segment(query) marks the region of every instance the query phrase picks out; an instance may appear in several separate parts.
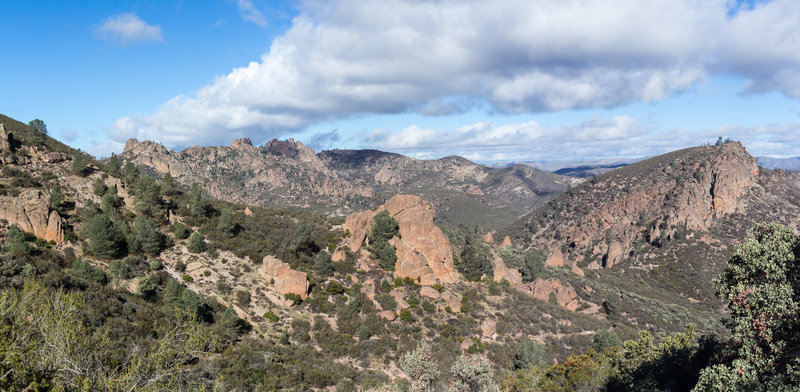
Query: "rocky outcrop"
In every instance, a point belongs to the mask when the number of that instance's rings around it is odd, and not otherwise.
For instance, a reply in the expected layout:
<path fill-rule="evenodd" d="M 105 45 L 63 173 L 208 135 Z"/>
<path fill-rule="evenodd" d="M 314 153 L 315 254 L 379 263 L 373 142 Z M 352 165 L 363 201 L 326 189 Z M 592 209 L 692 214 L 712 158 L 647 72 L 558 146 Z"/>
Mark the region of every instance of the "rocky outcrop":
<path fill-rule="evenodd" d="M 460 297 L 450 292 L 446 292 L 442 294 L 442 299 L 450 309 L 454 313 L 460 313 L 461 311 L 462 302 Z"/>
<path fill-rule="evenodd" d="M 265 256 L 263 260 L 262 266 L 259 271 L 262 277 L 269 282 L 275 281 L 271 285 L 279 294 L 295 294 L 299 295 L 301 299 L 307 298 L 309 286 L 306 273 L 294 270 L 287 264 L 278 259 L 273 256 Z"/>
<path fill-rule="evenodd" d="M 378 212 L 385 210 L 398 221 L 400 236 L 392 238 L 389 243 L 396 247 L 397 259 L 394 273 L 396 277 L 404 278 L 408 277 L 418 281 L 425 286 L 438 282 L 445 283 L 455 282 L 457 278 L 452 258 L 452 249 L 449 241 L 440 228 L 435 225 L 435 212 L 431 209 L 430 205 L 417 196 L 401 195 L 396 195 L 381 206 L 374 213 L 369 211 L 352 214 L 345 220 L 345 227 L 350 233 L 349 246 L 352 251 L 358 251 L 361 247 L 371 224 L 372 218 Z"/>
<path fill-rule="evenodd" d="M 580 306 L 580 299 L 575 290 L 571 285 L 563 283 L 555 279 L 549 280 L 538 278 L 536 280 L 525 285 L 525 289 L 534 297 L 547 302 L 553 293 L 559 306 L 571 311 L 575 311 Z"/>
<path fill-rule="evenodd" d="M 253 147 L 253 145 L 250 139 L 248 138 L 240 138 L 238 139 L 233 139 L 231 146 L 233 148 L 244 148 Z"/>
<path fill-rule="evenodd" d="M 535 211 L 522 219 L 516 227 L 524 226 L 530 230 L 529 240 L 536 248 L 567 249 L 560 260 L 554 252 L 547 261 L 548 265 L 570 265 L 583 260 L 594 268 L 593 261 L 606 268 L 611 268 L 628 259 L 631 253 L 635 258 L 636 243 L 652 244 L 658 247 L 682 234 L 692 231 L 707 232 L 712 225 L 731 215 L 744 212 L 749 204 L 745 201 L 748 190 L 758 186 L 755 181 L 759 171 L 755 160 L 739 142 L 727 142 L 712 146 L 704 146 L 682 150 L 645 160 L 606 174 L 571 192 L 549 206 Z"/>
<path fill-rule="evenodd" d="M 561 267 L 565 265 L 564 257 L 560 250 L 555 250 L 548 256 L 545 262 L 546 265 L 552 267 Z"/>
<path fill-rule="evenodd" d="M 0 153 L 6 152 L 10 152 L 12 148 L 11 136 L 6 130 L 4 124 L 0 123 Z"/>
<path fill-rule="evenodd" d="M 522 286 L 522 274 L 516 269 L 507 267 L 501 257 L 493 253 L 493 281 L 500 282 L 504 280 L 510 282 L 510 287 L 515 288 Z"/>
<path fill-rule="evenodd" d="M 420 295 L 427 298 L 436 299 L 440 298 L 441 294 L 437 291 L 431 287 L 428 286 L 424 286 L 420 288 Z"/>
<path fill-rule="evenodd" d="M 61 218 L 56 211 L 50 211 L 49 204 L 49 195 L 42 194 L 37 190 L 31 189 L 23 192 L 17 197 L 0 196 L 0 219 L 4 219 L 11 225 L 15 224 L 19 226 L 21 230 L 32 234 L 47 241 L 53 241 L 59 244 L 64 243 L 64 231 Z"/>
<path fill-rule="evenodd" d="M 480 326 L 482 336 L 487 338 L 491 337 L 496 334 L 497 325 L 496 321 L 489 319 L 485 319 Z"/>

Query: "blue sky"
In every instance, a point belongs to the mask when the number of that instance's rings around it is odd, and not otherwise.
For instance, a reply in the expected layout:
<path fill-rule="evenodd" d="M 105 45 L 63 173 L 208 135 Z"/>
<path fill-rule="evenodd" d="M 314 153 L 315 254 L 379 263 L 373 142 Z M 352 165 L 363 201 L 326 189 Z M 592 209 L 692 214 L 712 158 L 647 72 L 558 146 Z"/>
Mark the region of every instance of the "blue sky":
<path fill-rule="evenodd" d="M 425 159 L 457 154 L 478 161 L 524 161 L 646 156 L 713 141 L 720 135 L 739 140 L 755 155 L 800 156 L 800 18 L 800 3 L 790 0 L 736 3 L 728 0 L 494 1 L 298 1 L 220 0 L 199 2 L 33 1 L 4 4 L 3 60 L 0 64 L 0 112 L 25 122 L 38 117 L 47 123 L 50 135 L 102 157 L 120 151 L 127 137 L 155 140 L 177 150 L 192 145 L 226 145 L 235 137 L 250 137 L 254 143 L 292 137 L 316 148 L 378 148 Z"/>

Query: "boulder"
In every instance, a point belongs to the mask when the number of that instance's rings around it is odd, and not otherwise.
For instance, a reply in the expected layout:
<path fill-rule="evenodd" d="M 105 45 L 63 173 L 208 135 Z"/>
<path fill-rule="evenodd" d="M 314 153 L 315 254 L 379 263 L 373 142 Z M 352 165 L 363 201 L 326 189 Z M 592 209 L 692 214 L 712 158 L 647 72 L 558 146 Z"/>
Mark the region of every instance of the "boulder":
<path fill-rule="evenodd" d="M 501 244 L 501 247 L 505 247 L 512 246 L 512 244 L 509 236 L 505 236 Z"/>
<path fill-rule="evenodd" d="M 273 256 L 268 256 L 264 257 L 262 266 L 259 271 L 262 277 L 267 281 L 274 280 L 274 289 L 281 294 L 288 294 L 290 293 L 299 295 L 301 299 L 307 298 L 309 286 L 306 273 L 290 269 L 289 264 L 285 263 Z"/>
<path fill-rule="evenodd" d="M 64 230 L 61 219 L 58 213 L 49 209 L 49 194 L 46 195 L 35 189 L 30 189 L 23 192 L 18 197 L 0 196 L 0 219 L 6 220 L 9 225 L 17 224 L 21 230 L 32 234 L 47 241 L 54 241 L 59 244 L 64 243 Z"/>
<path fill-rule="evenodd" d="M 571 285 L 563 283 L 556 279 L 549 280 L 538 278 L 524 286 L 525 290 L 534 297 L 544 301 L 548 301 L 551 293 L 555 294 L 558 305 L 570 311 L 575 311 L 580 304 L 580 299 L 575 290 Z"/>
<path fill-rule="evenodd" d="M 483 337 L 492 337 L 496 332 L 496 328 L 497 326 L 496 321 L 490 319 L 486 319 L 481 323 L 480 327 L 481 329 L 481 333 Z"/>
<path fill-rule="evenodd" d="M 420 295 L 427 298 L 436 299 L 440 298 L 441 294 L 439 292 L 432 288 L 428 286 L 422 286 L 420 290 Z"/>
<path fill-rule="evenodd" d="M 441 295 L 443 296 L 441 297 L 450 308 L 453 313 L 460 313 L 462 304 L 460 297 L 448 292 Z"/>
<path fill-rule="evenodd" d="M 489 244 L 494 244 L 495 242 L 493 236 L 493 232 L 487 232 L 489 233 L 485 234 L 483 238 L 484 242 L 488 243 Z"/>
<path fill-rule="evenodd" d="M 410 306 L 406 300 L 405 299 L 406 296 L 404 292 L 400 291 L 393 291 L 389 294 L 396 300 L 397 304 L 397 308 L 401 310 L 408 309 Z"/>
<path fill-rule="evenodd" d="M 384 310 L 379 313 L 380 317 L 388 321 L 392 321 L 396 318 L 395 313 L 391 310 Z"/>
<path fill-rule="evenodd" d="M 460 345 L 460 349 L 463 351 L 467 351 L 471 346 L 475 344 L 473 340 L 471 338 L 467 338 L 463 340 Z"/>
<path fill-rule="evenodd" d="M 246 207 L 244 211 L 244 215 L 248 216 L 252 216 L 253 214 L 252 210 L 248 207 Z"/>
<path fill-rule="evenodd" d="M 576 265 L 572 265 L 571 268 L 571 272 L 572 272 L 577 275 L 583 277 L 585 277 L 585 273 L 584 273 L 583 269 L 582 269 Z"/>
<path fill-rule="evenodd" d="M 334 262 L 340 262 L 345 260 L 346 258 L 344 251 L 340 249 L 338 249 L 332 254 L 331 261 Z"/>
<path fill-rule="evenodd" d="M 546 265 L 552 267 L 560 267 L 564 266 L 565 262 L 564 257 L 560 250 L 555 250 L 548 256 L 545 262 Z"/>

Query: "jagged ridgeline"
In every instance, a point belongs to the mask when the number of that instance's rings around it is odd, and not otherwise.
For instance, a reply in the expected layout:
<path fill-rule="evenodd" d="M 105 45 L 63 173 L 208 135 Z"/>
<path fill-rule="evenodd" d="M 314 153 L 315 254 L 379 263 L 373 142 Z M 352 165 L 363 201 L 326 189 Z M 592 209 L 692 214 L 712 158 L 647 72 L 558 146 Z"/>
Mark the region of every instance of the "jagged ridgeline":
<path fill-rule="evenodd" d="M 432 160 L 421 160 L 374 150 L 330 150 L 317 153 L 296 140 L 281 141 L 273 140 L 260 147 L 254 147 L 248 139 L 240 139 L 225 147 L 191 147 L 181 151 L 171 151 L 158 144 L 147 141 L 139 142 L 133 139 L 127 142 L 121 159 L 129 160 L 159 176 L 169 173 L 186 186 L 194 182 L 203 184 L 212 196 L 229 201 L 271 207 L 303 209 L 343 216 L 355 211 L 375 208 L 396 194 L 415 194 L 430 202 L 439 214 L 437 224 L 454 227 L 461 223 L 478 224 L 490 229 L 505 226 L 523 214 L 556 196 L 579 180 L 546 172 L 524 165 L 495 169 L 478 165 L 458 156 Z"/>

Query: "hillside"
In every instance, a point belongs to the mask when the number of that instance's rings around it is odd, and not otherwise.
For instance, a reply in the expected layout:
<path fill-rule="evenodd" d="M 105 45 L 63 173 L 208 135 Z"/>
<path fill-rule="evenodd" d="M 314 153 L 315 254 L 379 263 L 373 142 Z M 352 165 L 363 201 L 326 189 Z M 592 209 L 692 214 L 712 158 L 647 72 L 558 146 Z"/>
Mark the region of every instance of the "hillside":
<path fill-rule="evenodd" d="M 122 166 L 116 157 L 99 164 L 9 118 L 3 122 L 0 153 L 5 162 L 0 173 L 0 322 L 0 346 L 13 359 L 0 365 L 14 370 L 12 381 L 0 380 L 0 387 L 19 391 L 38 381 L 74 389 L 80 384 L 91 390 L 267 390 L 291 388 L 353 390 L 391 382 L 404 391 L 416 380 L 406 357 L 422 343 L 430 345 L 425 358 L 443 370 L 482 360 L 491 382 L 549 380 L 558 383 L 571 372 L 612 390 L 638 390 L 612 387 L 631 376 L 648 386 L 654 377 L 672 382 L 678 373 L 682 381 L 667 390 L 686 390 L 709 361 L 713 340 L 695 341 L 695 332 L 725 338 L 723 303 L 714 296 L 710 283 L 755 221 L 770 220 L 795 226 L 800 210 L 797 174 L 760 169 L 738 142 L 681 150 L 600 175 L 554 199 L 510 227 L 486 236 L 474 227 L 443 228 L 433 203 L 417 195 L 391 195 L 384 203 L 339 217 L 294 209 L 267 208 L 215 199 L 199 186 L 182 191 L 170 176 L 154 179 L 131 164 Z M 430 164 L 451 178 L 471 178 L 460 170 L 483 170 L 458 157 L 420 162 L 377 151 L 333 151 L 316 154 L 289 141 L 269 144 L 253 154 L 277 157 L 276 171 L 292 168 L 287 162 L 306 162 L 293 173 L 312 173 L 311 166 L 339 173 L 369 172 L 379 177 L 375 162 L 404 162 L 409 183 L 423 183 Z M 479 189 L 488 194 L 503 192 L 513 204 L 516 190 L 547 186 L 531 178 L 537 173 L 524 165 L 488 172 Z M 257 150 L 242 142 L 230 147 L 165 154 L 212 154 L 227 167 L 197 166 L 205 172 L 232 169 L 243 157 L 230 149 Z M 451 372 L 441 372 L 434 381 L 442 387 L 456 378 Z M 169 172 L 188 164 L 175 160 L 155 161 L 173 164 Z M 146 142 L 128 147 L 162 150 Z M 517 246 L 496 243 L 507 234 Z M 681 348 L 664 358 L 664 347 Z M 638 339 L 638 343 L 621 346 L 624 339 Z M 63 346 L 63 335 L 78 343 Z"/>
<path fill-rule="evenodd" d="M 561 193 L 577 180 L 522 166 L 494 169 L 478 165 L 459 157 L 447 157 L 435 160 L 420 160 L 374 150 L 333 150 L 316 153 L 298 141 L 271 141 L 260 147 L 253 146 L 249 140 L 241 139 L 226 147 L 191 147 L 181 151 L 171 151 L 156 143 L 130 140 L 119 158 L 131 161 L 159 176 L 169 172 L 184 186 L 200 183 L 215 197 L 229 201 L 271 207 L 300 209 L 330 213 L 341 216 L 366 208 L 374 208 L 398 193 L 418 195 L 430 201 L 439 214 L 439 223 L 452 228 L 461 223 L 478 223 L 487 228 L 503 227 L 526 212 Z"/>
<path fill-rule="evenodd" d="M 671 307 L 698 311 L 711 320 L 720 312 L 722 304 L 716 299 L 714 289 L 708 282 L 722 270 L 736 245 L 744 241 L 752 227 L 758 222 L 776 222 L 796 227 L 800 216 L 800 174 L 781 171 L 771 171 L 757 166 L 756 161 L 737 141 L 710 146 L 695 147 L 662 155 L 600 175 L 551 201 L 496 234 L 509 236 L 517 246 L 537 248 L 569 265 L 580 268 L 599 285 L 620 290 L 624 309 L 632 313 L 629 302 L 655 299 Z M 648 323 L 668 322 L 675 314 L 661 314 L 662 320 L 650 314 Z"/>

